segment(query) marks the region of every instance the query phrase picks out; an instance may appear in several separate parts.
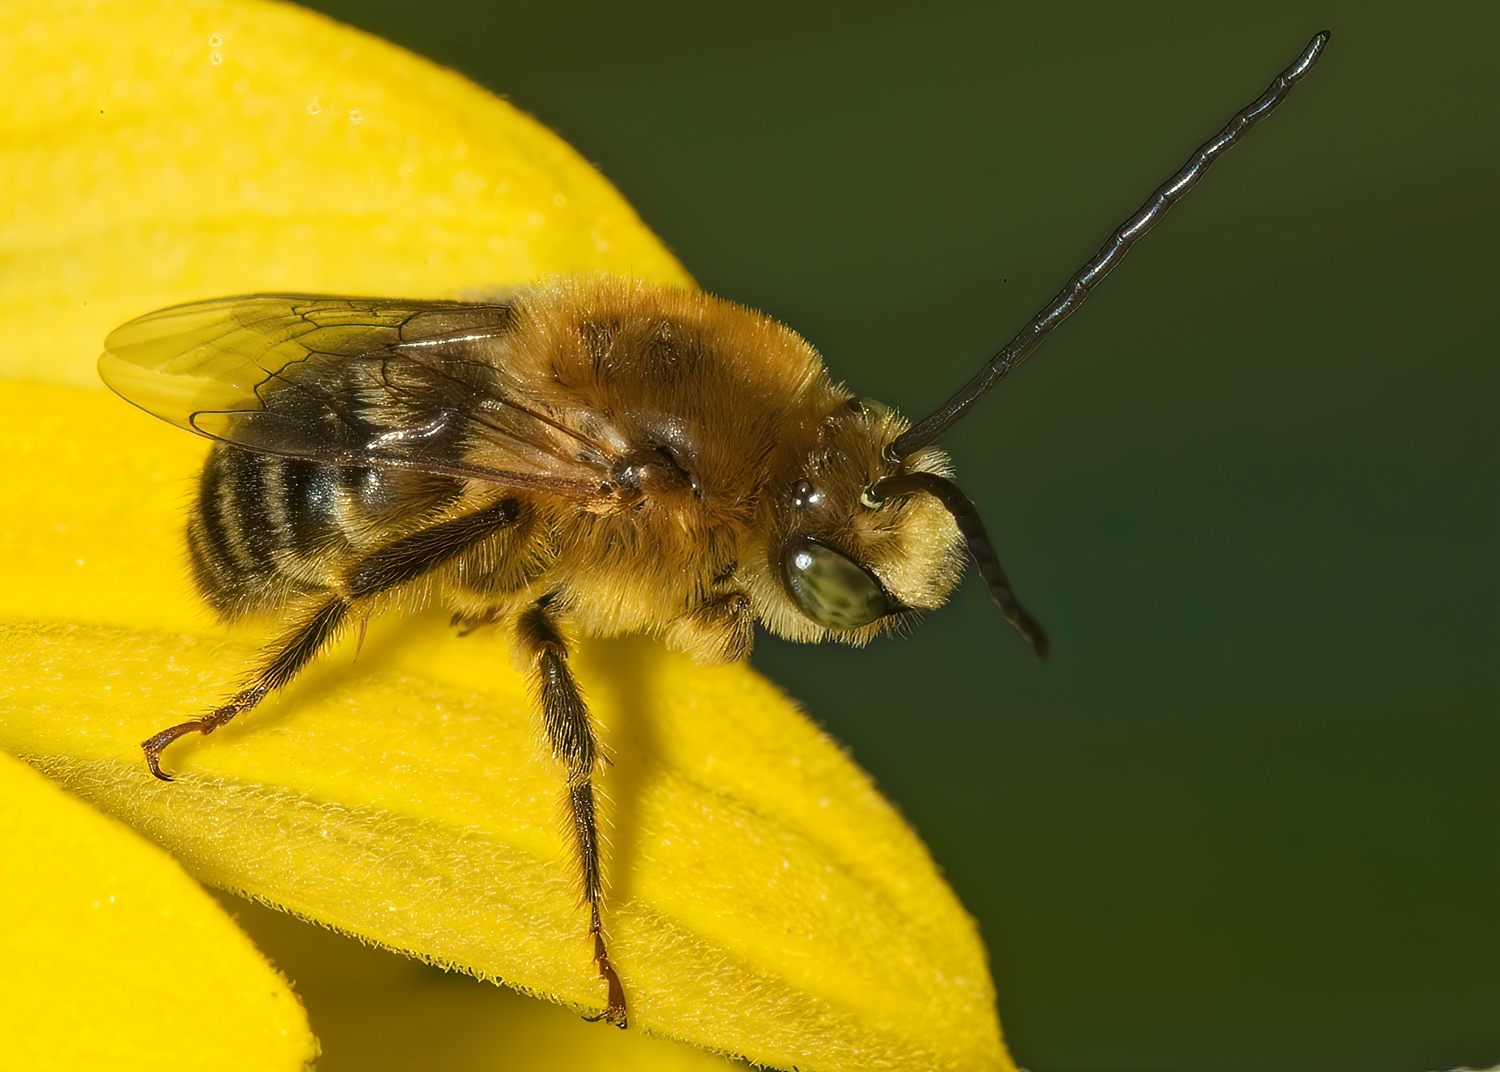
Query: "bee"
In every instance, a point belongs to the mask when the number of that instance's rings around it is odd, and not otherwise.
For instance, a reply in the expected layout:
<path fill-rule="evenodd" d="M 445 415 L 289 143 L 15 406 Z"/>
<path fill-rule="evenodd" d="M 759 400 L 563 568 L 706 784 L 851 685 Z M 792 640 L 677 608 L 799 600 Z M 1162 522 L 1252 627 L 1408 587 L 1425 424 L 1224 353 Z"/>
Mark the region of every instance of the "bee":
<path fill-rule="evenodd" d="M 606 1002 L 598 1018 L 625 1027 L 627 999 L 606 947 L 594 781 L 600 746 L 568 658 L 576 637 L 649 633 L 706 664 L 745 658 L 757 623 L 788 640 L 863 642 L 944 602 L 971 556 L 996 605 L 1039 657 L 1047 656 L 1047 635 L 1016 598 L 975 507 L 959 488 L 937 439 L 1064 321 L 1123 256 L 1314 64 L 1329 38 L 1325 32 L 1122 225 L 1058 295 L 941 408 L 917 423 L 836 383 L 807 341 L 767 316 L 715 296 L 602 275 L 540 281 L 493 302 L 410 301 L 286 294 L 233 297 L 176 306 L 135 319 L 109 334 L 98 368 L 106 385 L 148 412 L 213 441 L 186 531 L 192 573 L 200 594 L 224 620 L 270 615 L 285 626 L 238 691 L 205 715 L 165 728 L 142 743 L 148 769 L 163 780 L 162 751 L 186 733 L 210 734 L 287 684 L 353 622 L 386 609 L 440 603 L 463 626 L 508 625 L 561 773 L 588 925 Z"/>

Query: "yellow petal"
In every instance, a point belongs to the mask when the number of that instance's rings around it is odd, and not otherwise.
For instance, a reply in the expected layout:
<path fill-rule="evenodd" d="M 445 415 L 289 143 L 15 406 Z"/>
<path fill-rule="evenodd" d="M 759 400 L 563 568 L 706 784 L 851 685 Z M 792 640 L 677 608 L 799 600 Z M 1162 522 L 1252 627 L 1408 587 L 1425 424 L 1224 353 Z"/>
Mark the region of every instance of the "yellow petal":
<path fill-rule="evenodd" d="M 377 942 L 590 1010 L 601 1004 L 561 823 L 560 784 L 501 636 L 456 637 L 433 617 L 375 622 L 357 666 L 349 644 L 331 654 L 283 697 L 211 739 L 185 742 L 168 754 L 182 781 L 168 786 L 146 776 L 136 741 L 218 699 L 255 655 L 255 636 L 224 637 L 190 596 L 181 559 L 180 516 L 204 447 L 102 394 L 54 386 L 0 385 L 0 641 L 0 747 L 24 756 L 169 848 L 194 874 Z M 0 67 L 27 90 L 0 99 L 0 321 L 9 342 L 0 371 L 65 384 L 88 383 L 102 333 L 128 316 L 181 299 L 278 288 L 426 296 L 479 292 L 548 272 L 609 269 L 669 283 L 690 281 L 611 189 L 561 142 L 473 85 L 389 46 L 291 7 L 206 2 L 90 5 L 12 3 L 0 11 Z M 602 778 L 610 836 L 608 929 L 637 1027 L 784 1068 L 1007 1069 L 982 944 L 922 846 L 854 764 L 746 666 L 704 671 L 641 641 L 586 644 L 578 666 L 615 761 Z"/>
<path fill-rule="evenodd" d="M 181 573 L 177 511 L 203 450 L 199 442 L 94 391 L 0 383 L 0 456 L 24 460 L 0 473 L 0 500 L 14 505 L 0 542 L 0 747 L 27 758 L 102 808 L 150 834 L 204 881 L 254 896 L 377 942 L 593 1011 L 601 1005 L 560 816 L 561 784 L 502 636 L 490 631 L 461 639 L 432 616 L 375 620 L 357 664 L 351 643 L 336 649 L 279 699 L 211 738 L 186 741 L 168 755 L 181 780 L 166 785 L 146 774 L 137 741 L 219 698 L 256 653 L 248 642 L 223 640 L 189 601 Z M 638 1027 L 782 1068 L 1009 1069 L 1000 1041 L 984 951 L 973 926 L 920 843 L 852 761 L 747 666 L 702 669 L 643 640 L 585 644 L 577 663 L 614 763 L 602 775 L 610 840 L 609 936 Z"/>
<path fill-rule="evenodd" d="M 558 1072 L 562 1070 L 608 1070 L 612 1072 L 727 1072 L 745 1068 L 699 1049 L 632 1030 L 623 1032 L 588 1023 L 568 1009 L 482 982 L 441 971 L 255 904 L 224 895 L 225 905 L 260 947 L 292 979 L 308 1008 L 325 1053 L 318 1070 L 356 1069 L 360 1072 L 410 1072 L 421 1068 L 451 1072 Z"/>
<path fill-rule="evenodd" d="M 0 928 L 0 1064 L 16 1069 L 99 1069 L 156 1068 L 267 1072 L 302 1069 L 318 1052 L 302 1009 L 286 984 L 209 895 L 168 856 L 120 824 L 99 814 L 10 757 L 0 755 L 0 910 L 6 922 Z"/>
<path fill-rule="evenodd" d="M 92 386 L 99 343 L 109 330 L 133 316 L 179 301 L 253 291 L 284 290 L 455 298 L 550 274 L 600 269 L 685 286 L 692 281 L 614 189 L 570 147 L 529 117 L 465 79 L 379 39 L 285 4 L 204 1 L 115 3 L 18 0 L 0 6 L 0 64 L 7 86 L 0 98 L 0 353 L 0 375 Z"/>

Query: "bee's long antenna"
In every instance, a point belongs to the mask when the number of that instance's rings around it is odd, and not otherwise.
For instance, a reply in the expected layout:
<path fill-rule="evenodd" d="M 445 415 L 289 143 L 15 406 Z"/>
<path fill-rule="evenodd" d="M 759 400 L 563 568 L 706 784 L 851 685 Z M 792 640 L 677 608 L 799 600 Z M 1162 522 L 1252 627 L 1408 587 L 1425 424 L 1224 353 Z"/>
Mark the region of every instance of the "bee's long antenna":
<path fill-rule="evenodd" d="M 874 504 L 891 497 L 921 492 L 932 494 L 952 514 L 996 605 L 1042 660 L 1047 658 L 1050 643 L 1044 630 L 1019 602 L 1000 563 L 975 505 L 956 484 L 945 478 L 929 472 L 915 472 L 882 479 L 866 490 L 865 495 Z"/>
<path fill-rule="evenodd" d="M 1250 127 L 1270 113 L 1317 61 L 1330 36 L 1326 30 L 1315 35 L 1297 60 L 1277 77 L 1262 96 L 1235 115 L 1219 133 L 1200 147 L 1178 173 L 1157 189 L 1147 202 L 1111 235 L 1107 241 L 1042 311 L 1038 314 L 963 387 L 938 410 L 903 433 L 886 449 L 891 461 L 902 459 L 930 444 L 1035 350 L 1051 331 L 1068 317 L 1138 241 L 1200 180 L 1214 160 L 1232 147 Z"/>

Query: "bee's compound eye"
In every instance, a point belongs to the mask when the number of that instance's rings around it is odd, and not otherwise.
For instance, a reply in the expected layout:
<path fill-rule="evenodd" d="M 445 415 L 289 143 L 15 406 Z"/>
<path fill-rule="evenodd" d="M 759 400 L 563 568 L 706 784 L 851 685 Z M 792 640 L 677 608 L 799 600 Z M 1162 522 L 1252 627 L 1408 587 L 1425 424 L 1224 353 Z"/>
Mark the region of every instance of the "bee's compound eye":
<path fill-rule="evenodd" d="M 870 624 L 902 608 L 868 570 L 841 553 L 813 539 L 799 536 L 789 541 L 783 556 L 783 572 L 790 595 L 802 611 L 815 621 L 829 629 L 848 630 Z"/>

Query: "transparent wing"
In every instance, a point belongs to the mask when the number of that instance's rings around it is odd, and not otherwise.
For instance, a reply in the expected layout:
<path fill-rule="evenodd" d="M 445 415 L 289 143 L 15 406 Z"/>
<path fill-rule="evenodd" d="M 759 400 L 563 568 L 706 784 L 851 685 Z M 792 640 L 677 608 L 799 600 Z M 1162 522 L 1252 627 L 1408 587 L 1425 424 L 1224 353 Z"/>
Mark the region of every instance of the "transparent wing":
<path fill-rule="evenodd" d="M 109 334 L 98 366 L 102 380 L 130 402 L 179 427 L 253 451 L 341 464 L 408 469 L 553 491 L 577 499 L 595 499 L 612 472 L 610 452 L 540 404 L 501 366 L 502 340 L 512 321 L 510 305 L 396 301 L 292 295 L 253 295 L 175 306 L 133 320 Z"/>

